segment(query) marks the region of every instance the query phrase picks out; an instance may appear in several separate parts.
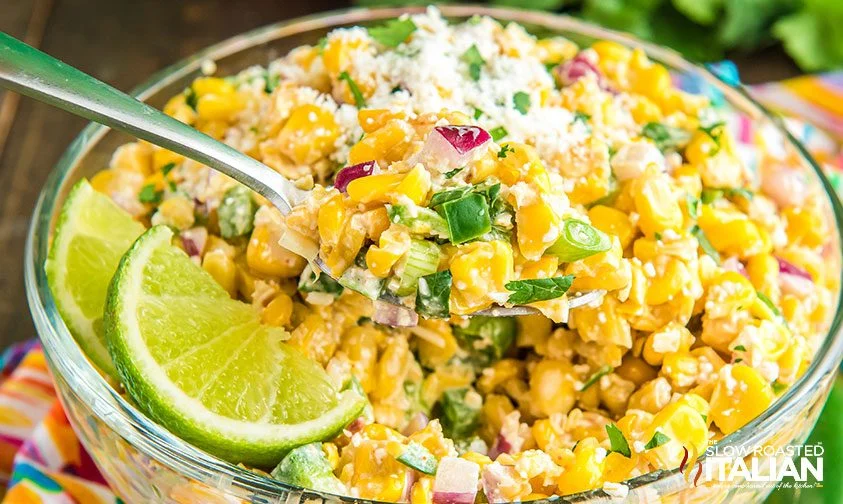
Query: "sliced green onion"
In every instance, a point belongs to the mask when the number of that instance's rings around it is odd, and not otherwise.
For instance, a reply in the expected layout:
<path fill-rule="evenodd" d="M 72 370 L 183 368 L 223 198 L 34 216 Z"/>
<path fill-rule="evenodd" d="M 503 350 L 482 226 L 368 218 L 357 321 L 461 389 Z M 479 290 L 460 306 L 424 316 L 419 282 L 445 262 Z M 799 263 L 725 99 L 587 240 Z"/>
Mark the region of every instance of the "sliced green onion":
<path fill-rule="evenodd" d="M 417 288 L 419 278 L 436 272 L 437 270 L 440 258 L 440 250 L 437 245 L 429 241 L 413 239 L 409 250 L 402 260 L 398 267 L 400 284 L 396 292 L 399 296 L 403 296 L 411 294 L 415 292 Z"/>
<path fill-rule="evenodd" d="M 437 236 L 443 238 L 448 238 L 448 226 L 446 220 L 434 211 L 423 207 L 415 207 L 411 208 L 403 205 L 395 205 L 388 208 L 388 215 L 391 222 L 405 226 L 409 229 L 410 233 L 415 235 L 430 236 Z"/>
<path fill-rule="evenodd" d="M 443 203 L 440 211 L 448 225 L 450 239 L 452 243 L 459 244 L 479 237 L 491 231 L 491 224 L 487 199 L 481 194 L 473 193 L 460 198 Z"/>
<path fill-rule="evenodd" d="M 587 223 L 574 219 L 564 221 L 562 233 L 558 240 L 547 249 L 546 253 L 557 256 L 563 262 L 574 262 L 598 253 L 605 252 L 611 248 L 611 241 L 606 234 Z"/>

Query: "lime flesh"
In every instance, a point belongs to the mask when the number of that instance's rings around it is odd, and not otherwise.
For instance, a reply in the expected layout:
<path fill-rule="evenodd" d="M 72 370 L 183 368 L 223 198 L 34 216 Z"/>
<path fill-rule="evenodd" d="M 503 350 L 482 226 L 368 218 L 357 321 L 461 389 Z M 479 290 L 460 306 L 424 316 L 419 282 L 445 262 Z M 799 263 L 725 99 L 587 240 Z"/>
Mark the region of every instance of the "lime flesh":
<path fill-rule="evenodd" d="M 108 285 L 122 256 L 144 230 L 144 226 L 115 204 L 109 197 L 94 190 L 84 178 L 74 186 L 66 198 L 59 217 L 50 253 L 45 265 L 48 281 L 58 309 L 69 330 L 87 356 L 103 371 L 116 378 L 117 373 L 106 348 L 102 319 Z"/>
<path fill-rule="evenodd" d="M 289 336 L 283 329 L 261 325 L 259 315 L 250 305 L 231 299 L 223 288 L 171 243 L 173 232 L 159 225 L 141 236 L 121 261 L 108 293 L 105 317 L 106 336 L 112 357 L 129 394 L 146 413 L 176 434 L 209 452 L 232 462 L 262 467 L 273 467 L 291 448 L 332 436 L 358 416 L 364 407 L 365 398 L 353 390 L 338 391 L 319 365 L 282 341 Z"/>

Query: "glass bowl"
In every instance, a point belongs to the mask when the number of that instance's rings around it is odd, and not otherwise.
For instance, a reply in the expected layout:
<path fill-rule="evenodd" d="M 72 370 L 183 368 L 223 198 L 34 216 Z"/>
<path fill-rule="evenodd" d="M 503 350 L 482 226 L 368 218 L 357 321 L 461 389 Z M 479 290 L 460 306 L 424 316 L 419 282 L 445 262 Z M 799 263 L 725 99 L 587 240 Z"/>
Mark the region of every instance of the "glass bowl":
<path fill-rule="evenodd" d="M 112 388 L 88 362 L 58 314 L 44 271 L 50 238 L 62 201 L 75 181 L 106 167 L 113 150 L 131 138 L 93 123 L 85 128 L 65 152 L 48 179 L 35 208 L 25 252 L 26 294 L 62 403 L 77 434 L 116 493 L 127 502 L 256 502 L 260 503 L 350 501 L 358 500 L 314 494 L 276 481 L 208 455 L 151 421 Z M 834 227 L 832 262 L 840 263 L 840 241 L 843 210 L 830 185 L 803 147 L 737 85 L 726 84 L 704 69 L 691 64 L 672 51 L 652 45 L 563 16 L 537 12 L 469 6 L 441 6 L 442 14 L 452 19 L 464 19 L 477 14 L 520 23 L 538 36 L 562 35 L 584 45 L 596 39 L 607 39 L 641 49 L 675 73 L 695 75 L 735 110 L 779 132 L 783 148 L 790 149 L 821 188 L 822 202 Z M 220 75 L 231 74 L 255 64 L 265 65 L 298 45 L 315 42 L 329 30 L 339 27 L 373 23 L 409 12 L 422 12 L 420 8 L 353 9 L 316 15 L 271 25 L 224 41 L 158 73 L 135 91 L 138 97 L 162 108 L 167 98 L 182 91 L 199 74 L 202 61 L 215 60 Z M 716 445 L 743 453 L 756 447 L 801 444 L 811 431 L 830 390 L 831 381 L 843 353 L 843 321 L 838 298 L 828 334 L 810 368 L 769 410 Z M 678 470 L 654 472 L 628 481 L 631 502 L 719 502 L 761 500 L 770 488 L 752 488 L 734 480 L 730 486 L 709 482 L 695 486 Z M 598 490 L 551 500 L 574 502 L 609 500 L 604 492 Z"/>

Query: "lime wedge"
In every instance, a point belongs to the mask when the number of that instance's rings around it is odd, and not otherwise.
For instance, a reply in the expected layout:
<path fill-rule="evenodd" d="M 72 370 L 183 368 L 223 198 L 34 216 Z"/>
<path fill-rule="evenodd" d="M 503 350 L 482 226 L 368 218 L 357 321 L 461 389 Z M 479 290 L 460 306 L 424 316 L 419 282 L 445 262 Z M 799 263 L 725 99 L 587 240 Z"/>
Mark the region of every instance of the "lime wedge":
<path fill-rule="evenodd" d="M 226 291 L 179 249 L 171 245 L 173 234 L 169 228 L 157 225 L 141 236 L 122 259 L 109 290 L 104 321 L 109 349 L 126 389 L 141 409 L 175 434 L 212 454 L 233 462 L 268 468 L 278 463 L 291 448 L 311 442 L 325 439 L 337 433 L 361 413 L 367 400 L 354 390 L 339 391 L 319 365 L 282 341 L 289 336 L 283 329 L 260 324 L 259 315 L 250 305 L 230 299 Z"/>
<path fill-rule="evenodd" d="M 65 201 L 59 217 L 48 259 L 45 265 L 48 281 L 58 309 L 69 330 L 87 356 L 103 371 L 116 379 L 117 373 L 106 348 L 102 320 L 106 295 L 109 283 L 123 254 L 146 228 L 119 207 L 108 197 L 94 190 L 84 178 L 72 188 Z"/>

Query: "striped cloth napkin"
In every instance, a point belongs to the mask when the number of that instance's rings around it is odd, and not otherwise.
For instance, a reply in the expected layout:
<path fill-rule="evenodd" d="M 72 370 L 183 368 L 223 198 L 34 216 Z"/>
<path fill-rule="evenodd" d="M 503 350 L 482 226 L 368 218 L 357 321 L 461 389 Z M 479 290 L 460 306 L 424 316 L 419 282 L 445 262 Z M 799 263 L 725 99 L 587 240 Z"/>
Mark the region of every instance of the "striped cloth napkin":
<path fill-rule="evenodd" d="M 0 496 L 3 504 L 61 504 L 70 503 L 101 504 L 122 502 L 110 490 L 95 465 L 77 439 L 56 396 L 41 347 L 35 340 L 10 347 L 0 359 Z M 802 120 L 788 119 L 787 124 L 795 136 L 802 140 L 826 169 L 839 192 L 843 186 L 843 151 L 840 144 L 843 140 L 843 72 L 831 74 L 801 77 L 786 81 L 755 86 L 752 90 L 756 97 L 770 107 L 792 117 L 798 117 Z M 751 123 L 738 119 L 737 137 L 746 139 L 752 132 Z M 737 77 L 734 66 L 727 62 L 712 68 L 721 75 Z M 839 422 L 839 418 L 823 418 L 819 421 Z M 694 82 L 679 82 L 686 87 L 693 87 Z"/>

